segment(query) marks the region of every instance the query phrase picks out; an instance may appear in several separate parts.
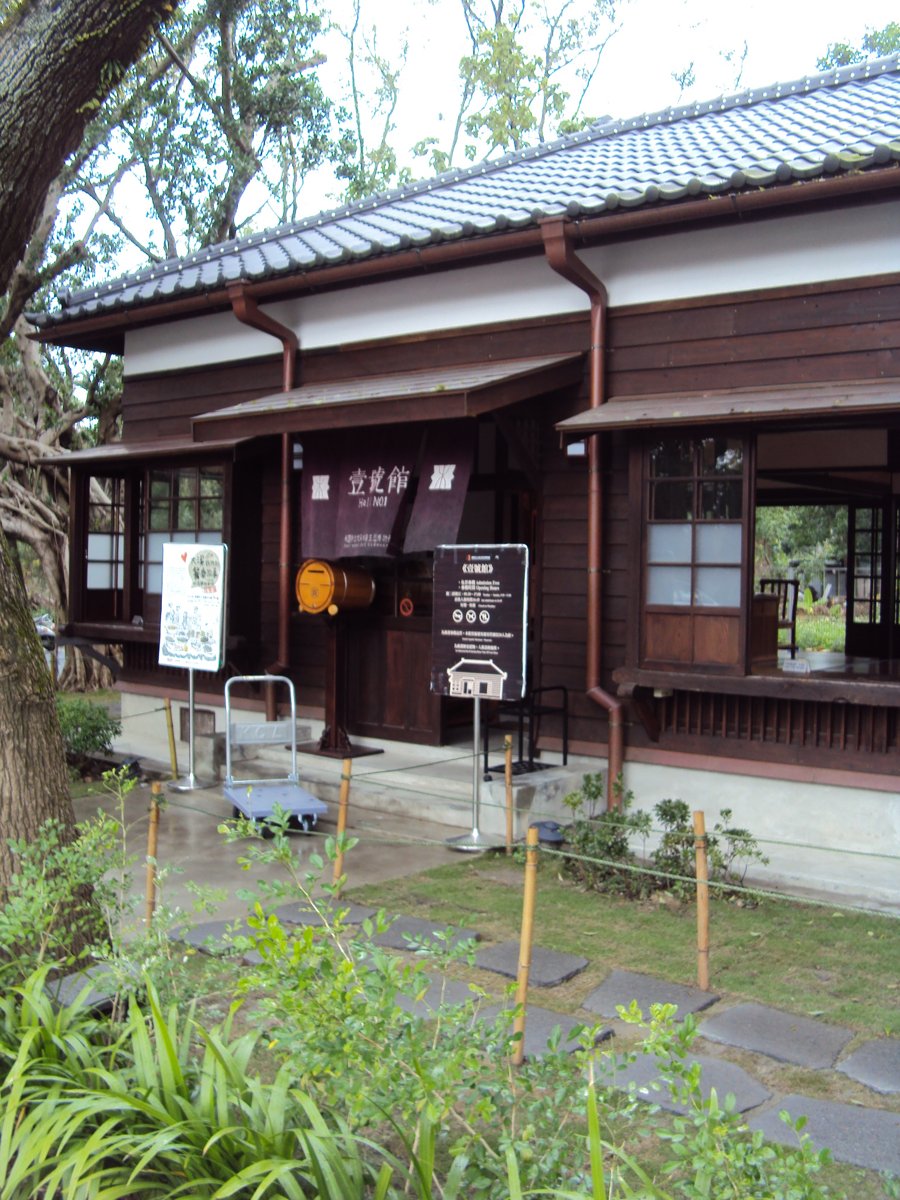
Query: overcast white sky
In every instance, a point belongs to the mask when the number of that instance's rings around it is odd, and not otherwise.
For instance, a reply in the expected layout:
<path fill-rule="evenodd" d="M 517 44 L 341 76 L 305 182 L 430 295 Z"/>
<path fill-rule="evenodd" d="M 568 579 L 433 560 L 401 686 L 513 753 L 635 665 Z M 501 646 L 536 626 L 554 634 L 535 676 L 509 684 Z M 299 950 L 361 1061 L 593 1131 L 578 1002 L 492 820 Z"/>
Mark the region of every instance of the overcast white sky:
<path fill-rule="evenodd" d="M 704 100 L 734 90 L 735 68 L 724 61 L 722 52 L 735 51 L 739 59 L 746 39 L 748 50 L 740 86 L 747 89 L 795 79 L 816 72 L 816 60 L 832 42 L 859 43 L 868 28 L 880 29 L 900 16 L 897 0 L 742 0 L 620 0 L 621 29 L 608 45 L 584 110 L 590 115 L 628 117 L 695 100 Z M 408 31 L 410 50 L 401 81 L 394 144 L 401 155 L 420 138 L 440 132 L 455 117 L 459 58 L 468 48 L 458 0 L 363 0 L 363 13 L 378 24 L 379 48 L 394 62 L 404 30 Z M 304 189 L 304 210 L 310 214 L 335 202 L 325 179 Z M 671 73 L 693 63 L 697 85 L 681 95 Z M 337 45 L 324 71 L 326 80 L 342 56 Z M 349 0 L 333 0 L 332 9 L 337 15 Z M 420 160 L 415 173 L 425 174 Z"/>

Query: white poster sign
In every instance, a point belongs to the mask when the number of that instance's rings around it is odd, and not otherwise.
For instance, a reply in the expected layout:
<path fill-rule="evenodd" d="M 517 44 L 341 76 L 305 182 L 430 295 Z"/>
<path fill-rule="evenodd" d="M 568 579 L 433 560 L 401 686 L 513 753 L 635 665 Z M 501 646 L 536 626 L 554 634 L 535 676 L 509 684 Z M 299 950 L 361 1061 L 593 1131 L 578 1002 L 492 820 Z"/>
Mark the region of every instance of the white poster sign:
<path fill-rule="evenodd" d="M 159 665 L 209 671 L 217 671 L 224 663 L 224 629 L 226 564 L 226 545 L 165 543 L 163 547 L 162 613 L 160 629 Z"/>

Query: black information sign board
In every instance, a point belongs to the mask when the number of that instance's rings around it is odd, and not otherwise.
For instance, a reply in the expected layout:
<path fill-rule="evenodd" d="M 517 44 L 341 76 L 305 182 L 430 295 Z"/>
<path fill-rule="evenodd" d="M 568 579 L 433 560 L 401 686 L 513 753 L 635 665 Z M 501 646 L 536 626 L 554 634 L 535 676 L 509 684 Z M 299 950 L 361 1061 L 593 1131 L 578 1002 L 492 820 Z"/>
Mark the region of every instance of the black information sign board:
<path fill-rule="evenodd" d="M 496 700 L 522 697 L 525 689 L 525 634 L 527 618 L 528 549 L 523 544 L 438 546 L 435 551 L 434 568 L 431 690 L 440 694 Z"/>

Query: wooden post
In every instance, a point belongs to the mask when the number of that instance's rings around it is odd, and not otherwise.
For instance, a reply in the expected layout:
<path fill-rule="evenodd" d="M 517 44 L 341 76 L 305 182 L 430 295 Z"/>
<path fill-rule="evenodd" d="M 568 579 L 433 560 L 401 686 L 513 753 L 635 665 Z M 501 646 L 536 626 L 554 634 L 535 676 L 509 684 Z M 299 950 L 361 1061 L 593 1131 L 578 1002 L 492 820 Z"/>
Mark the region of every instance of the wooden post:
<path fill-rule="evenodd" d="M 179 779 L 176 745 L 173 720 L 171 698 L 165 697 L 164 702 L 166 714 L 172 778 Z"/>
<path fill-rule="evenodd" d="M 514 828 L 512 773 L 512 738 L 509 734 L 504 737 L 505 765 L 505 794 L 506 816 L 506 854 L 511 856 L 513 848 Z"/>
<path fill-rule="evenodd" d="M 527 831 L 526 848 L 526 860 L 516 997 L 517 1012 L 514 1021 L 514 1034 L 520 1035 L 514 1047 L 512 1064 L 521 1066 L 524 1056 L 524 1041 L 528 982 L 531 960 L 536 892 L 539 831 L 535 825 L 531 825 Z"/>
<path fill-rule="evenodd" d="M 695 862 L 697 915 L 697 945 L 698 965 L 697 976 L 699 989 L 709 991 L 709 903 L 707 841 L 705 827 L 705 817 L 703 811 L 694 811 L 693 816 L 693 825 L 695 837 Z"/>
<path fill-rule="evenodd" d="M 352 763 L 352 758 L 343 758 L 342 767 L 337 828 L 338 848 L 334 862 L 333 873 L 333 883 L 337 884 L 343 873 L 343 852 L 340 848 L 342 838 L 346 830 Z"/>
<path fill-rule="evenodd" d="M 156 897 L 156 862 L 158 842 L 159 798 L 162 791 L 162 784 L 156 781 L 151 784 L 150 808 L 147 847 L 146 882 L 146 923 L 149 931 L 155 911 Z"/>

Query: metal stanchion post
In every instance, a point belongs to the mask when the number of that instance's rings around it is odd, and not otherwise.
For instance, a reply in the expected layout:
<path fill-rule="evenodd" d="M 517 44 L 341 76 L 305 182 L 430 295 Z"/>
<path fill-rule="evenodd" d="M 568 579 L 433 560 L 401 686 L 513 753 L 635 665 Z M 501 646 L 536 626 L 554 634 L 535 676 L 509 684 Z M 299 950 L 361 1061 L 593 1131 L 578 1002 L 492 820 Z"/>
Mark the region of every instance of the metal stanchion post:
<path fill-rule="evenodd" d="M 465 852 L 479 852 L 484 850 L 497 848 L 499 844 L 496 840 L 485 836 L 479 829 L 480 813 L 480 789 L 481 783 L 480 760 L 480 697 L 475 696 L 473 714 L 473 794 L 472 829 L 470 833 L 448 839 L 446 844 L 453 849 Z"/>

